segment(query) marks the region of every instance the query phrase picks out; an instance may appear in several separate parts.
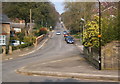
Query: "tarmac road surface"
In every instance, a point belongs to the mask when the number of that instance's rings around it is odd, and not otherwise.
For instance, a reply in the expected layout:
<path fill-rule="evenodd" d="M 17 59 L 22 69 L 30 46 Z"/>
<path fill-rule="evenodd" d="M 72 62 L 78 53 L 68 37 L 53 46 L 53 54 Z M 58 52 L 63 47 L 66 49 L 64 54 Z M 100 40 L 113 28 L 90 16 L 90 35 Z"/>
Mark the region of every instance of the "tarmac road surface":
<path fill-rule="evenodd" d="M 39 50 L 38 50 L 35 52 L 26 56 L 20 57 L 15 59 L 4 61 L 2 63 L 2 82 L 96 82 L 97 80 L 78 79 L 68 78 L 61 78 L 45 76 L 28 76 L 20 74 L 18 74 L 14 71 L 19 68 L 27 65 L 31 63 L 37 62 L 38 61 L 42 61 L 40 62 L 46 61 L 58 59 L 71 57 L 75 56 L 79 56 L 80 54 L 80 53 L 76 46 L 72 44 L 67 44 L 64 40 L 63 34 L 62 34 L 64 30 L 64 27 L 63 29 L 59 23 L 58 23 L 53 34 L 51 39 L 49 39 L 47 43 Z M 60 31 L 61 33 L 61 35 L 56 35 L 56 31 Z"/>

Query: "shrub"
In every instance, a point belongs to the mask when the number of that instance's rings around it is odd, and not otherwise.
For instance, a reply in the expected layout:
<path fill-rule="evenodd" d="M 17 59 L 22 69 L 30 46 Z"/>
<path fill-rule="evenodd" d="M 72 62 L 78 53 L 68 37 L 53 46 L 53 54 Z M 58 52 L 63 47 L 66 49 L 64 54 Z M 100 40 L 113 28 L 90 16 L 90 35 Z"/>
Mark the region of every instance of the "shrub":
<path fill-rule="evenodd" d="M 23 29 L 22 32 L 20 32 L 16 33 L 17 39 L 18 37 L 20 41 L 23 41 L 25 35 L 25 31 Z"/>
<path fill-rule="evenodd" d="M 21 43 L 20 48 L 24 48 L 30 46 L 32 46 L 33 43 L 31 42 L 27 42 L 29 43 L 22 44 Z"/>
<path fill-rule="evenodd" d="M 86 27 L 83 34 L 84 35 L 83 38 L 83 45 L 86 47 L 98 47 L 99 45 L 99 41 L 98 37 L 99 33 L 99 27 L 97 21 L 88 21 L 86 25 L 84 26 Z"/>
<path fill-rule="evenodd" d="M 116 22 L 117 20 L 117 18 L 111 18 L 103 17 L 105 18 L 101 18 L 101 35 L 102 33 L 101 42 L 102 46 L 103 46 L 110 42 L 114 40 L 119 40 L 118 37 L 119 35 L 120 37 L 120 33 L 118 33 L 118 29 L 120 29 L 118 26 L 118 23 Z M 87 21 L 87 25 L 86 23 L 84 33 L 83 41 L 83 45 L 86 47 L 98 47 L 99 45 L 99 37 L 98 39 L 99 31 L 99 23 L 98 18 L 99 20 L 98 16 L 96 16 L 97 18 L 96 17 L 94 21 Z"/>
<path fill-rule="evenodd" d="M 31 36 L 25 36 L 23 41 L 27 43 L 32 42 L 30 43 L 34 43 L 36 38 L 37 37 Z"/>
<path fill-rule="evenodd" d="M 47 34 L 47 29 L 45 28 L 40 28 L 39 33 L 40 35 L 44 34 Z"/>

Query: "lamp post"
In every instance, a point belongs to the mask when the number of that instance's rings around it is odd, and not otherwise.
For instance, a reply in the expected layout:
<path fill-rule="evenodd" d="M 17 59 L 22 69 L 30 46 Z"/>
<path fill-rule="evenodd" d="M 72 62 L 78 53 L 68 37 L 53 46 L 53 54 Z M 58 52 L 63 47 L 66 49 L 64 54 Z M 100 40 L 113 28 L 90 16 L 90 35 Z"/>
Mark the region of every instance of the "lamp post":
<path fill-rule="evenodd" d="M 52 31 L 52 26 L 50 26 L 50 31 Z"/>
<path fill-rule="evenodd" d="M 82 17 L 81 20 L 82 24 L 80 25 L 83 25 L 82 28 L 82 44 L 83 42 L 84 32 L 84 23 L 85 21 Z"/>
<path fill-rule="evenodd" d="M 99 4 L 99 34 L 98 36 L 99 40 L 99 70 L 101 70 L 101 4 L 99 0 L 98 0 Z"/>

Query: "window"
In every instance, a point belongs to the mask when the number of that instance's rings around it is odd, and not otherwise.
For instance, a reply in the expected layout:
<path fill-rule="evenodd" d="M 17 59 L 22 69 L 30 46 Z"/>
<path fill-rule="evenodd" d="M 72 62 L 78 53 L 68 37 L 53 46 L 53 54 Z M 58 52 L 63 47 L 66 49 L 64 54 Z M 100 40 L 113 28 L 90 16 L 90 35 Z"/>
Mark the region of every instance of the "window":
<path fill-rule="evenodd" d="M 4 35 L 0 35 L 0 45 L 6 45 L 6 36 Z"/>

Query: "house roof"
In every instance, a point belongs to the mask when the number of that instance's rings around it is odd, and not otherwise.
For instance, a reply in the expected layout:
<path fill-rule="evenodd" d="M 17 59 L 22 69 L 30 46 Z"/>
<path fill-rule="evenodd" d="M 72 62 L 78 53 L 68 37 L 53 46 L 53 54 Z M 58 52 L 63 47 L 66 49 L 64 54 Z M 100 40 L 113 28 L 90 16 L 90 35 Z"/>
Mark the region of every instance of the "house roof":
<path fill-rule="evenodd" d="M 14 28 L 24 28 L 25 26 L 25 24 L 21 23 L 23 24 L 17 23 L 11 23 L 11 27 Z"/>
<path fill-rule="evenodd" d="M 0 14 L 0 23 L 11 23 L 11 22 L 7 15 L 3 14 Z"/>
<path fill-rule="evenodd" d="M 11 27 L 14 28 L 25 28 L 25 23 L 11 23 Z M 32 29 L 33 28 L 35 24 L 33 22 L 31 25 Z M 30 25 L 30 23 L 27 23 L 27 27 L 31 26 Z"/>

